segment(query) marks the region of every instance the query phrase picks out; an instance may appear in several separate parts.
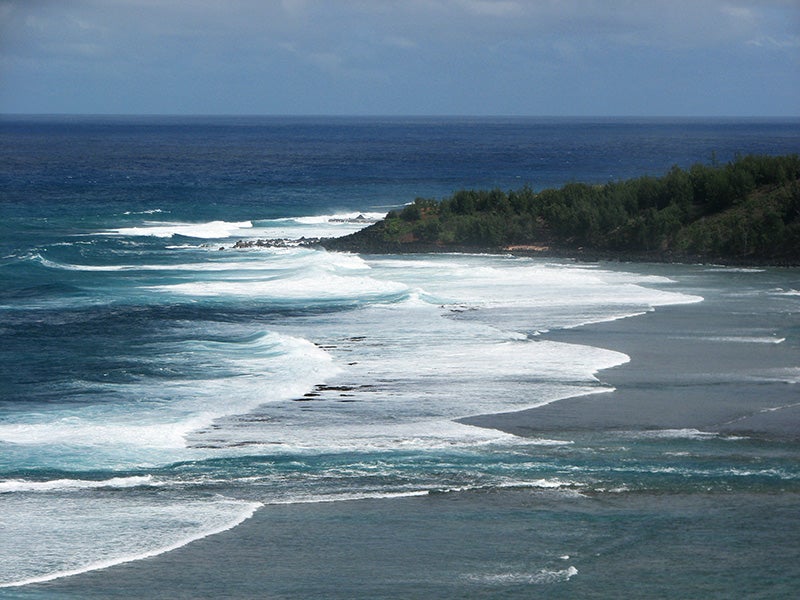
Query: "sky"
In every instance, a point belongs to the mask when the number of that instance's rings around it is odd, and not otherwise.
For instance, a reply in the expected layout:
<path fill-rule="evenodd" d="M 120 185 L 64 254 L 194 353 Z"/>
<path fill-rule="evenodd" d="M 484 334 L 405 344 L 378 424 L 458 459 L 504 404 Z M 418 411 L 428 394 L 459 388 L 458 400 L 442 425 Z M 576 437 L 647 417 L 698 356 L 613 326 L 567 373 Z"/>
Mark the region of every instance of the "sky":
<path fill-rule="evenodd" d="M 800 0 L 48 0 L 0 0 L 0 113 L 308 115 L 641 116 L 800 116 Z"/>

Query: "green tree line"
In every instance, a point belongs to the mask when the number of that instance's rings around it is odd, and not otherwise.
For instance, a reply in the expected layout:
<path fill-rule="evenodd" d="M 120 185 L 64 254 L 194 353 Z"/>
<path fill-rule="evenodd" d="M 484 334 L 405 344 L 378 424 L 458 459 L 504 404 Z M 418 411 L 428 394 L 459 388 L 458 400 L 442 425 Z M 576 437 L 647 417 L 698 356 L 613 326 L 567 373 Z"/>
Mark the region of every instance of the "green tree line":
<path fill-rule="evenodd" d="M 783 156 L 745 155 L 723 165 L 696 164 L 687 170 L 675 167 L 662 177 L 645 176 L 601 185 L 570 183 L 560 188 L 535 191 L 529 187 L 507 192 L 500 190 L 461 190 L 440 201 L 420 198 L 400 210 L 390 212 L 385 220 L 352 236 L 363 241 L 384 244 L 428 244 L 442 247 L 465 246 L 495 247 L 530 244 L 627 252 L 661 252 L 708 257 L 800 258 L 800 158 L 796 154 Z"/>

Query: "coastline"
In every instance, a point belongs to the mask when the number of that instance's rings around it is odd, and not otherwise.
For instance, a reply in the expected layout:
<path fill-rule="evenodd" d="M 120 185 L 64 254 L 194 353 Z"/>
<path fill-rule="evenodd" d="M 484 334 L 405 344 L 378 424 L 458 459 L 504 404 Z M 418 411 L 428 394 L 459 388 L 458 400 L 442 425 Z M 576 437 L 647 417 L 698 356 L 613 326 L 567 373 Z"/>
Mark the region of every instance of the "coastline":
<path fill-rule="evenodd" d="M 525 257 L 568 260 L 584 263 L 636 264 L 715 265 L 737 267 L 765 267 L 788 268 L 800 267 L 800 260 L 783 258 L 773 259 L 758 257 L 742 257 L 684 254 L 667 251 L 616 251 L 579 247 L 563 247 L 544 242 L 533 244 L 502 246 L 458 245 L 445 245 L 427 242 L 385 242 L 371 237 L 364 239 L 350 235 L 336 238 L 321 238 L 317 240 L 302 241 L 300 245 L 331 251 L 381 255 L 390 254 L 460 253 L 469 254 L 506 254 Z"/>
<path fill-rule="evenodd" d="M 797 265 L 800 260 L 798 252 L 797 183 L 800 172 L 800 160 L 796 154 L 781 156 L 737 154 L 736 159 L 724 165 L 695 163 L 687 172 L 674 165 L 667 174 L 656 178 L 646 176 L 596 185 L 575 182 L 536 192 L 528 186 L 516 191 L 488 190 L 460 190 L 441 200 L 418 198 L 398 210 L 389 211 L 384 219 L 329 245 L 344 250 L 349 245 L 358 247 L 361 252 L 370 250 L 398 252 L 439 246 L 444 248 L 491 247 L 546 253 L 553 247 L 558 254 L 582 255 L 586 258 L 649 261 L 710 261 L 743 264 Z"/>

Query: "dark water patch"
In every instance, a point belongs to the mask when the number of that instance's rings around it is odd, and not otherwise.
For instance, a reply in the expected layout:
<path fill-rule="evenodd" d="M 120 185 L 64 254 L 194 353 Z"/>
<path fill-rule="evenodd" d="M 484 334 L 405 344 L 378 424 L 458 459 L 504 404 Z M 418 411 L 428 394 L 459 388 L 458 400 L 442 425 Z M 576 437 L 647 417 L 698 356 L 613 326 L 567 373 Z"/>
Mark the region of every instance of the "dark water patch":
<path fill-rule="evenodd" d="M 404 598 L 414 597 L 603 598 L 633 595 L 640 597 L 790 597 L 800 574 L 796 519 L 792 518 L 798 495 L 612 495 L 602 498 L 568 498 L 549 492 L 509 491 L 501 493 L 460 493 L 406 499 L 266 507 L 241 527 L 156 558 L 31 588 L 25 594 L 79 594 L 83 597 L 134 597 L 140 593 L 175 598 L 247 597 Z"/>
<path fill-rule="evenodd" d="M 54 298 L 71 297 L 85 295 L 85 291 L 79 287 L 63 283 L 54 282 L 22 287 L 7 287 L 0 291 L 0 301 L 29 300 L 44 298 Z"/>

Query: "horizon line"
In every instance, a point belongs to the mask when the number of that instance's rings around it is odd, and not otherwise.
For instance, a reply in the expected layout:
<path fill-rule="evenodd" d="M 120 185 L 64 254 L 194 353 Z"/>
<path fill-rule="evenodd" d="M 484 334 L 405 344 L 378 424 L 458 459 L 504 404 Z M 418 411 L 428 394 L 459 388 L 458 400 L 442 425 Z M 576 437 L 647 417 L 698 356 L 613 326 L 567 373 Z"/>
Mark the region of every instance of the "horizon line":
<path fill-rule="evenodd" d="M 456 114 L 433 113 L 429 114 L 417 113 L 402 114 L 358 113 L 165 113 L 67 112 L 45 112 L 37 113 L 15 112 L 0 112 L 0 117 L 112 117 L 173 118 L 335 118 L 350 119 L 358 118 L 371 119 L 497 119 L 689 119 L 693 120 L 702 119 L 800 119 L 800 115 L 703 115 L 631 114 L 627 115 L 621 114 L 612 115 L 606 114 L 574 114 L 570 115 L 540 114 Z"/>

